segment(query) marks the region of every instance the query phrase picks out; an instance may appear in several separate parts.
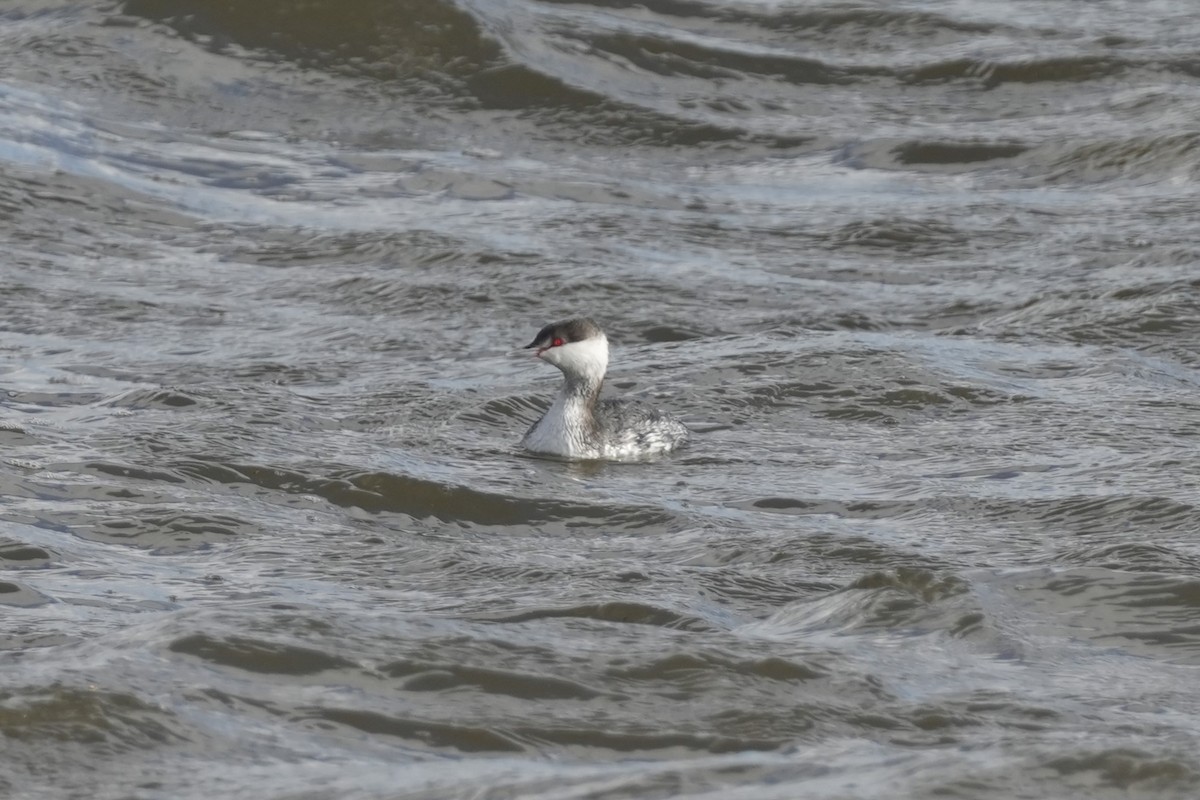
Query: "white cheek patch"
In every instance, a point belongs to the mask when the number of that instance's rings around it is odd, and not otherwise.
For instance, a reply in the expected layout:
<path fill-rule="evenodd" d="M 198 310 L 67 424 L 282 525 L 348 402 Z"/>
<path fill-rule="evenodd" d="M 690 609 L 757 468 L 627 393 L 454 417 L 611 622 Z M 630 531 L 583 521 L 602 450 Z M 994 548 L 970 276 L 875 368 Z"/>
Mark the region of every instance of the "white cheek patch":
<path fill-rule="evenodd" d="M 608 355 L 607 339 L 603 337 L 595 337 L 583 341 L 570 343 L 547 350 L 543 358 L 561 368 L 574 372 L 588 374 L 602 373 L 607 369 Z"/>

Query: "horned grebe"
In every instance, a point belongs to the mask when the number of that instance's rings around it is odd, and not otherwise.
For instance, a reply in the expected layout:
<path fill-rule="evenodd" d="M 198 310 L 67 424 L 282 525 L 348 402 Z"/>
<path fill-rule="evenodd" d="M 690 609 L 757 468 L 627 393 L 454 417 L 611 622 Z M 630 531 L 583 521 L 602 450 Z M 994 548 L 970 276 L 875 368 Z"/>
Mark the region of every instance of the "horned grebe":
<path fill-rule="evenodd" d="M 527 349 L 536 349 L 536 356 L 560 369 L 566 377 L 563 386 L 551 407 L 525 434 L 521 444 L 530 451 L 573 459 L 627 460 L 667 452 L 686 442 L 690 435 L 688 428 L 671 415 L 627 401 L 611 400 L 600 401 L 599 397 L 608 362 L 608 343 L 605 334 L 592 319 L 578 318 L 550 324 L 542 328 Z"/>

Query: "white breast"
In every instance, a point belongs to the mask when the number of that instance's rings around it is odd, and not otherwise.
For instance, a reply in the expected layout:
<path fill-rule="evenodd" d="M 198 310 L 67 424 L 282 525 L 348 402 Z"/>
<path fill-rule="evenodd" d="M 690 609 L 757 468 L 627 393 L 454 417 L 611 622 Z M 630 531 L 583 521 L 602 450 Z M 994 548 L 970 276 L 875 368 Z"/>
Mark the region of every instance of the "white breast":
<path fill-rule="evenodd" d="M 585 440 L 585 432 L 578 414 L 568 415 L 564 398 L 560 395 L 545 415 L 528 430 L 522 441 L 522 446 L 532 452 L 568 458 L 596 458 L 601 457 Z"/>

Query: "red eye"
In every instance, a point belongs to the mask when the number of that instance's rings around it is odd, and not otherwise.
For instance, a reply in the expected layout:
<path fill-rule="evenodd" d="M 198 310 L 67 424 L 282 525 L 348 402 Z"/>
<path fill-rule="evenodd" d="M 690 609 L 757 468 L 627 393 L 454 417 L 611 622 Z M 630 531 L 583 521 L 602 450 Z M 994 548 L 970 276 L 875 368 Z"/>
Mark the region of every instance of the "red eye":
<path fill-rule="evenodd" d="M 553 339 L 551 347 L 555 347 L 562 346 L 564 343 L 563 339 L 557 337 Z"/>

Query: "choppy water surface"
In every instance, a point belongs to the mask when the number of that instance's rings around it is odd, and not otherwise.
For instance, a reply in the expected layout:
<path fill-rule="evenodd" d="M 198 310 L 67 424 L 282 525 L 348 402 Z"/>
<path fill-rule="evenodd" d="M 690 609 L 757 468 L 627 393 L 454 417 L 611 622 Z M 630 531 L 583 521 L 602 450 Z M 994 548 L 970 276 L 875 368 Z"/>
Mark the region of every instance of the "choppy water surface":
<path fill-rule="evenodd" d="M 17 798 L 400 798 L 1193 797 L 1200 774 L 1200 370 L 1199 19 L 1191 2 L 815 3 L 287 0 L 89 3 L 19 0 L 0 11 L 0 349 L 0 664 L 0 795 Z M 556 386 L 554 370 L 511 353 L 545 322 L 578 312 L 597 316 L 617 343 L 609 387 L 676 410 L 699 432 L 689 450 L 652 464 L 569 464 L 523 456 L 515 444 Z"/>

